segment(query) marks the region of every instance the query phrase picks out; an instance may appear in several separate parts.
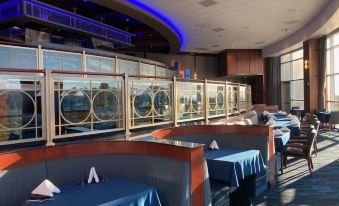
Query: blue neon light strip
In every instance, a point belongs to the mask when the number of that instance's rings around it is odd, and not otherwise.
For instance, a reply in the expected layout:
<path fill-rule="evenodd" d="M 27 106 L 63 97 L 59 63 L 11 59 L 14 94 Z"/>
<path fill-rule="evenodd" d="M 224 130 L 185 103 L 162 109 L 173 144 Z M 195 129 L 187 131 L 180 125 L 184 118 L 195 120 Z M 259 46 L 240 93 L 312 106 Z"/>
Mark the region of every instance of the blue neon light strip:
<path fill-rule="evenodd" d="M 164 15 L 155 9 L 146 4 L 141 2 L 138 0 L 125 0 L 135 6 L 140 8 L 146 11 L 155 16 L 161 20 L 173 30 L 177 35 L 178 36 L 181 43 L 180 49 L 186 48 L 185 47 L 186 43 L 186 39 L 184 34 L 183 33 L 177 26 L 174 22 Z"/>

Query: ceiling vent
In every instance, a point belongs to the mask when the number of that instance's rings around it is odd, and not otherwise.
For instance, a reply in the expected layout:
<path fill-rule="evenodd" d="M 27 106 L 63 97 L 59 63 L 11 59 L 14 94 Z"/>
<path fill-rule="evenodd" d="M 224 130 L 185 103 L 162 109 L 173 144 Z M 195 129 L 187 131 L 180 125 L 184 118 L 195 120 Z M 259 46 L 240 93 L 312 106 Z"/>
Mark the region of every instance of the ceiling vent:
<path fill-rule="evenodd" d="M 195 50 L 202 51 L 208 51 L 210 49 L 204 48 L 195 48 Z"/>
<path fill-rule="evenodd" d="M 205 7 L 208 7 L 219 3 L 213 0 L 204 0 L 197 3 Z"/>
<path fill-rule="evenodd" d="M 225 30 L 222 28 L 214 28 L 216 29 L 211 29 L 215 32 L 220 32 Z"/>

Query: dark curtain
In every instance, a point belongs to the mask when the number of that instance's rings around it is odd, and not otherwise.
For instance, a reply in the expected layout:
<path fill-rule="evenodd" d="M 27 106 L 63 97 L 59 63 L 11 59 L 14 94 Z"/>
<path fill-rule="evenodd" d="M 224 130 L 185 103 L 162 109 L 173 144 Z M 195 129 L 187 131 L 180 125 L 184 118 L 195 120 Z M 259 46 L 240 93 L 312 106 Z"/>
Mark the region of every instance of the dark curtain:
<path fill-rule="evenodd" d="M 320 110 L 325 108 L 325 90 L 326 70 L 326 36 L 324 36 L 318 39 L 318 63 L 318 102 Z"/>
<path fill-rule="evenodd" d="M 270 57 L 266 58 L 266 72 L 267 92 L 266 101 L 268 105 L 281 105 L 281 87 L 280 66 L 281 68 L 280 61 L 280 57 Z"/>

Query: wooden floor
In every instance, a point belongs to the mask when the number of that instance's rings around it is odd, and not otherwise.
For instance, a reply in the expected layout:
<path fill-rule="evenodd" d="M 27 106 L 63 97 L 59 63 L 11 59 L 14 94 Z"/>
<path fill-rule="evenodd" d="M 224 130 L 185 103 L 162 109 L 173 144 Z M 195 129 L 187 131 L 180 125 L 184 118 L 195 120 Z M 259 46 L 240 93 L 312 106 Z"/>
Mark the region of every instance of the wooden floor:
<path fill-rule="evenodd" d="M 288 167 L 284 170 L 284 174 L 277 176 L 277 183 L 273 190 L 268 191 L 256 199 L 256 203 L 254 205 L 268 206 L 281 205 L 303 205 L 326 206 L 333 206 L 331 205 L 339 206 L 339 129 L 336 129 L 335 132 L 330 133 L 324 130 L 320 131 L 318 137 L 318 157 L 313 157 L 314 169 L 313 177 L 310 177 L 306 161 L 302 160 L 288 159 Z"/>

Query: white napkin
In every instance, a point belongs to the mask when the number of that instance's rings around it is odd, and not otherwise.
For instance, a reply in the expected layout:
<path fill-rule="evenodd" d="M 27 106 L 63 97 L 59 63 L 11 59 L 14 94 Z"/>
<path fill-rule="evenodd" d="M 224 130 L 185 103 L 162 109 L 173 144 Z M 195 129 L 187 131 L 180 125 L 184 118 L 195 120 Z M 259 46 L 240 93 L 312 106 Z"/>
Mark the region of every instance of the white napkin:
<path fill-rule="evenodd" d="M 92 182 L 93 178 L 94 178 L 96 183 L 100 182 L 99 181 L 99 179 L 97 175 L 96 171 L 94 167 L 91 167 L 88 180 L 88 184 Z"/>
<path fill-rule="evenodd" d="M 274 125 L 275 124 L 275 120 L 271 118 L 271 119 L 268 120 L 266 124 L 267 126 Z"/>
<path fill-rule="evenodd" d="M 53 197 L 53 193 L 60 193 L 60 191 L 53 183 L 46 179 L 39 185 L 39 186 L 32 191 L 32 194 L 42 195 L 46 196 Z"/>
<path fill-rule="evenodd" d="M 218 150 L 219 148 L 217 142 L 214 140 L 213 140 L 209 147 L 211 148 L 209 149 L 214 149 Z"/>
<path fill-rule="evenodd" d="M 277 129 L 273 131 L 274 135 L 275 135 L 279 136 L 284 134 L 281 130 Z"/>
<path fill-rule="evenodd" d="M 280 131 L 285 132 L 290 132 L 290 129 L 285 126 L 281 128 Z"/>

